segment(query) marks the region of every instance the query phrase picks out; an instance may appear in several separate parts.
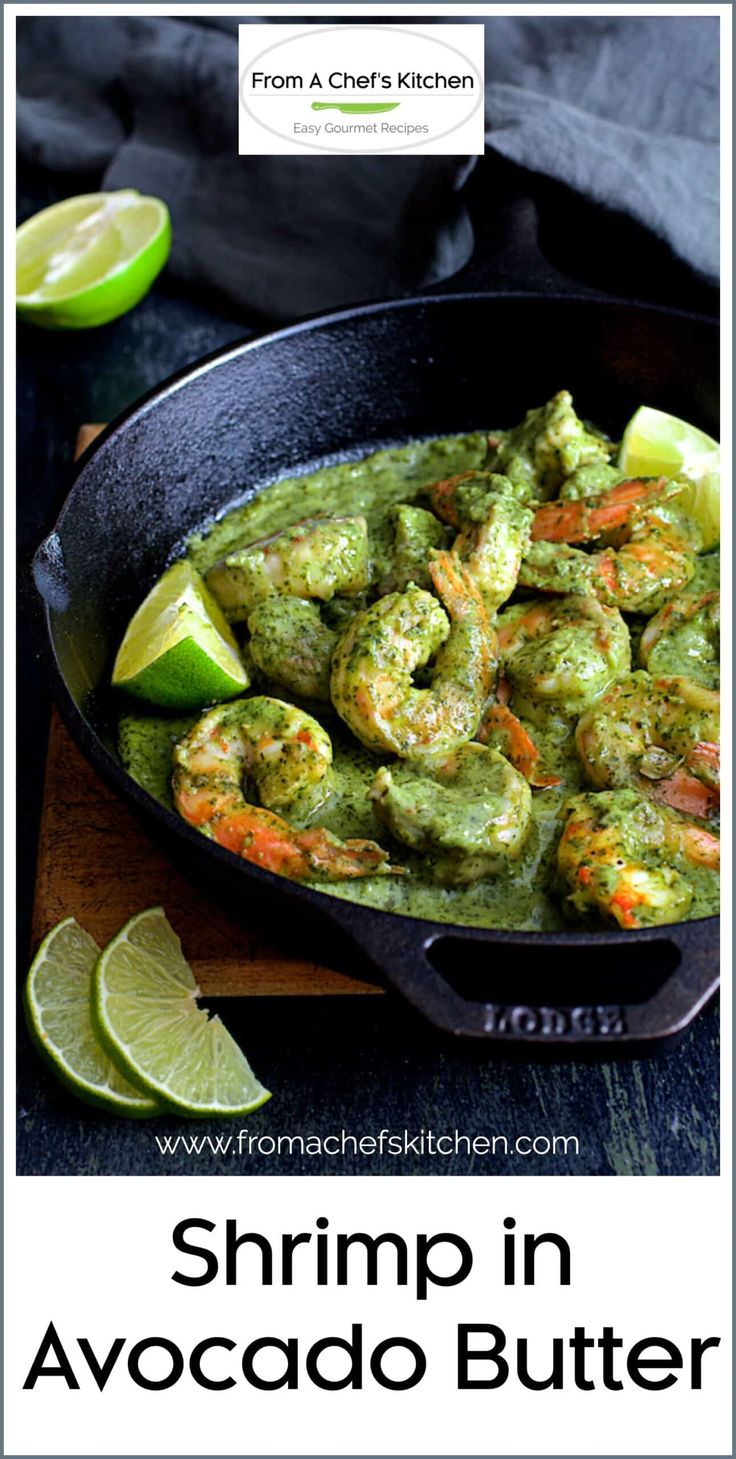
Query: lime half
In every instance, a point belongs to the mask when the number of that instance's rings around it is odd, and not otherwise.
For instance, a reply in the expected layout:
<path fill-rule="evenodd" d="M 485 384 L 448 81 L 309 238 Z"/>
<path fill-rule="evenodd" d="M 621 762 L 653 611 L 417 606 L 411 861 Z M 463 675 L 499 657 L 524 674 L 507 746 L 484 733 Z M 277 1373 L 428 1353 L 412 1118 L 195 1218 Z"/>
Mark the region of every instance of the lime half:
<path fill-rule="evenodd" d="M 39 1050 L 61 1080 L 71 1091 L 86 1101 L 119 1115 L 145 1117 L 160 1113 L 160 1106 L 131 1086 L 104 1051 L 93 1031 L 90 1008 L 91 977 L 99 954 L 97 943 L 70 917 L 58 924 L 42 942 L 28 975 L 25 990 L 25 1012 L 30 1033 Z"/>
<path fill-rule="evenodd" d="M 112 677 L 112 684 L 154 705 L 177 710 L 193 709 L 238 696 L 249 684 L 249 678 L 232 633 L 220 609 L 200 576 L 187 561 L 180 561 L 167 570 L 132 618 L 115 661 Z"/>
<path fill-rule="evenodd" d="M 686 487 L 678 499 L 678 506 L 696 520 L 702 531 L 704 550 L 717 545 L 720 539 L 720 444 L 697 428 L 678 418 L 653 408 L 642 406 L 629 421 L 622 439 L 618 461 L 619 467 L 629 476 L 664 476 L 686 481 Z"/>
<path fill-rule="evenodd" d="M 189 1116 L 246 1115 L 260 1106 L 271 1096 L 256 1078 L 240 1049 L 217 1017 L 211 1017 L 197 1005 L 198 988 L 182 953 L 181 944 L 161 908 L 153 908 L 132 918 L 98 958 L 93 981 L 93 1021 L 102 1043 L 135 1084 L 176 1112 Z"/>
<path fill-rule="evenodd" d="M 19 315 L 28 322 L 52 329 L 81 329 L 105 324 L 131 309 L 147 292 L 168 259 L 171 245 L 171 223 L 165 202 L 129 189 L 115 192 L 84 195 L 67 199 L 37 213 L 16 230 L 16 305 Z"/>

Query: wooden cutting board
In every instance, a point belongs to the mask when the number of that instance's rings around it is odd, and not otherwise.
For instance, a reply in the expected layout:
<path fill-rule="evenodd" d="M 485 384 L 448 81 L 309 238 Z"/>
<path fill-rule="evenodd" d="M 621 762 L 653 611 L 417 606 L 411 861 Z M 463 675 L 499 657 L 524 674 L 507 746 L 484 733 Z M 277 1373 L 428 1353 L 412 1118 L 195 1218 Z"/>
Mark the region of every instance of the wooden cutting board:
<path fill-rule="evenodd" d="M 103 946 L 136 911 L 161 903 L 182 941 L 183 947 L 202 992 L 211 996 L 363 994 L 381 993 L 381 989 L 306 958 L 214 903 L 188 876 L 170 864 L 122 802 L 84 759 L 54 711 L 51 721 L 40 834 L 33 921 L 34 948 L 57 921 L 72 914 Z M 79 431 L 77 454 L 86 447 L 102 427 L 86 426 Z"/>
<path fill-rule="evenodd" d="M 85 760 L 54 711 L 51 722 L 39 846 L 33 921 L 33 950 L 54 924 L 70 914 L 103 946 L 131 915 L 153 905 L 162 904 L 179 937 L 202 992 L 211 996 L 354 994 L 377 993 L 383 990 L 301 956 L 213 902 L 189 876 L 175 868 L 151 841 L 131 812 Z"/>

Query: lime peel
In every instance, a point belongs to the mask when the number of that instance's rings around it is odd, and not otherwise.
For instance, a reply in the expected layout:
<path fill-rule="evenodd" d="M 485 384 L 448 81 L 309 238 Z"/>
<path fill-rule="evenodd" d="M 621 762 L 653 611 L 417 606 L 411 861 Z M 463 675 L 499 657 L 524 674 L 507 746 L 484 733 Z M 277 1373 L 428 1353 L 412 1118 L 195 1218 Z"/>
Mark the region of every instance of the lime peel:
<path fill-rule="evenodd" d="M 247 688 L 250 682 L 235 639 L 219 607 L 200 576 L 184 559 L 169 568 L 148 595 L 131 620 L 116 658 L 112 676 L 113 685 L 149 703 L 170 709 L 196 709 L 237 696 Z"/>
<path fill-rule="evenodd" d="M 258 1108 L 271 1096 L 254 1075 L 240 1049 L 219 1020 L 197 1006 L 198 988 L 182 953 L 180 941 L 159 906 L 134 916 L 99 956 L 93 979 L 92 1019 L 101 1043 L 136 1086 L 176 1113 L 193 1117 L 245 1115 Z"/>
<path fill-rule="evenodd" d="M 65 1086 L 84 1101 L 114 1114 L 137 1118 L 145 1118 L 161 1113 L 159 1103 L 140 1093 L 123 1075 L 100 1044 L 93 1029 L 90 1008 L 91 979 L 100 950 L 93 938 L 77 924 L 73 917 L 67 917 L 53 928 L 41 943 L 28 975 L 24 991 L 24 1009 L 31 1038 L 44 1059 Z"/>
<path fill-rule="evenodd" d="M 167 260 L 171 249 L 171 224 L 168 209 L 160 198 L 141 196 L 135 189 L 126 189 L 115 192 L 80 195 L 57 203 L 26 220 L 16 231 L 16 305 L 19 315 L 28 322 L 52 329 L 93 327 L 106 323 L 131 309 L 146 294 Z"/>
<path fill-rule="evenodd" d="M 720 444 L 705 433 L 679 418 L 647 406 L 642 406 L 635 412 L 624 431 L 619 452 L 618 465 L 629 476 L 663 476 L 683 481 L 685 485 L 678 505 L 698 523 L 702 533 L 704 550 L 714 547 L 720 542 Z"/>

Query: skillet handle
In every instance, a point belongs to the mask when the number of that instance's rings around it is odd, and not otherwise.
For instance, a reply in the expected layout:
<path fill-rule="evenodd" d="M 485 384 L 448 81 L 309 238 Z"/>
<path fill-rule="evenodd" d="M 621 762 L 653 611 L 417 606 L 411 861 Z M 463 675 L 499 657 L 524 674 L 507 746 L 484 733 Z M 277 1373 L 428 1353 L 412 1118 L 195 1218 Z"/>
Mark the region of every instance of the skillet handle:
<path fill-rule="evenodd" d="M 650 939 L 651 943 L 661 940 L 678 955 L 679 960 L 669 977 L 648 1001 L 632 1004 L 626 1009 L 628 1042 L 666 1039 L 683 1031 L 718 991 L 720 983 L 720 917 L 714 917 L 702 921 L 681 923 L 650 930 L 661 937 Z"/>
<path fill-rule="evenodd" d="M 669 1038 L 683 1030 L 716 992 L 719 982 L 718 919 L 647 929 L 640 933 L 614 932 L 588 937 L 582 946 L 578 934 L 556 934 L 554 945 L 556 965 L 564 964 L 567 948 L 576 959 L 578 968 L 583 957 L 585 975 L 595 989 L 596 963 L 604 946 L 609 972 L 613 961 L 615 982 L 619 955 L 624 980 L 633 944 L 648 974 L 661 974 L 656 990 L 640 1003 L 631 992 L 622 1002 L 539 1004 L 499 1003 L 463 996 L 436 965 L 463 971 L 464 952 L 492 977 L 494 965 L 523 967 L 524 963 L 541 973 L 552 950 L 551 940 L 539 934 L 525 942 L 523 934 L 496 933 L 490 941 L 487 931 L 430 926 L 425 934 L 412 919 L 393 919 L 388 932 L 383 918 L 377 920 L 350 907 L 349 934 L 386 984 L 397 989 L 413 1007 L 441 1031 L 502 1046 L 600 1048 L 620 1049 Z M 550 987 L 554 988 L 554 965 L 549 966 Z"/>

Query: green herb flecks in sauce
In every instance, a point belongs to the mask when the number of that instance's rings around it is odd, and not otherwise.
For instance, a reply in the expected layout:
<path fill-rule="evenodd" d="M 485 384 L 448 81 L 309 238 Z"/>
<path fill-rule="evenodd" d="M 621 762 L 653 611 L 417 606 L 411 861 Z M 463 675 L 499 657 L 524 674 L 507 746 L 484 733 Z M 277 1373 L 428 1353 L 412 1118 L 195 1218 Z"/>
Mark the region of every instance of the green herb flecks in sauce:
<path fill-rule="evenodd" d="M 282 530 L 302 518 L 324 514 L 362 514 L 368 521 L 375 578 L 389 571 L 393 529 L 386 513 L 391 506 L 413 501 L 424 486 L 461 471 L 483 468 L 487 455 L 487 433 L 476 433 L 379 451 L 360 461 L 324 467 L 308 475 L 281 480 L 242 505 L 237 506 L 189 541 L 188 557 L 202 574 L 237 546 Z M 507 872 L 466 885 L 447 887 L 434 883 L 422 858 L 402 846 L 392 846 L 393 857 L 410 871 L 406 877 L 379 877 L 320 885 L 323 893 L 403 914 L 471 926 L 548 931 L 568 927 L 558 899 L 549 891 L 560 824 L 558 818 L 564 799 L 585 787 L 570 735 L 561 742 L 558 726 L 528 725 L 541 753 L 544 769 L 563 778 L 561 786 L 533 792 L 532 827 L 522 854 Z M 325 706 L 317 710 L 333 742 L 334 793 L 313 819 L 342 838 L 365 837 L 387 840 L 377 824 L 369 792 L 377 769 L 386 758 L 363 750 Z M 119 741 L 121 760 L 131 776 L 160 802 L 170 807 L 171 748 L 197 717 L 175 720 L 133 711 L 120 718 Z M 695 891 L 690 917 L 705 916 L 718 910 L 718 877 L 707 870 L 689 867 L 688 878 Z M 718 553 L 701 557 L 689 592 L 704 592 L 718 586 Z M 275 685 L 260 685 L 254 690 L 289 697 Z M 633 651 L 642 621 L 631 619 Z M 343 599 L 329 606 L 338 610 Z"/>

